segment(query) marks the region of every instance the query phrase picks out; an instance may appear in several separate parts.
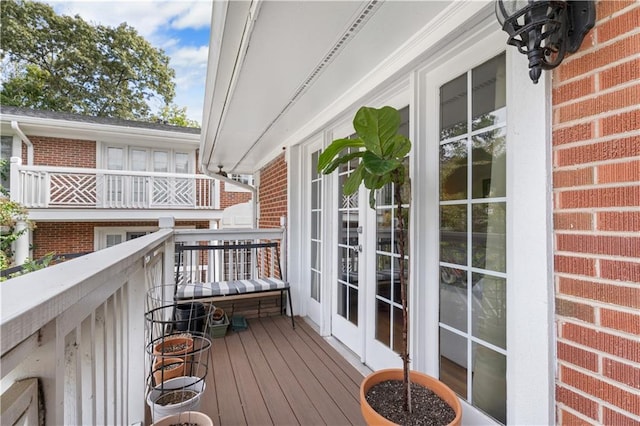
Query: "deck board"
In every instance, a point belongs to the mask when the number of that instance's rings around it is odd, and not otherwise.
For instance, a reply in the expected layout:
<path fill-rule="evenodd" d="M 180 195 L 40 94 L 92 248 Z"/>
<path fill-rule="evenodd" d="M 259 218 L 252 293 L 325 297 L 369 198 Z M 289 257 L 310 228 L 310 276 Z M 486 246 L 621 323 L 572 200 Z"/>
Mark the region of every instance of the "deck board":
<path fill-rule="evenodd" d="M 290 318 L 283 316 L 248 319 L 249 328 L 244 331 L 227 333 L 225 339 L 213 339 L 212 360 L 207 379 L 207 387 L 200 410 L 211 416 L 215 425 L 342 425 L 363 424 L 358 399 L 359 385 L 363 376 L 309 326 L 297 317 L 295 330 L 291 328 Z"/>

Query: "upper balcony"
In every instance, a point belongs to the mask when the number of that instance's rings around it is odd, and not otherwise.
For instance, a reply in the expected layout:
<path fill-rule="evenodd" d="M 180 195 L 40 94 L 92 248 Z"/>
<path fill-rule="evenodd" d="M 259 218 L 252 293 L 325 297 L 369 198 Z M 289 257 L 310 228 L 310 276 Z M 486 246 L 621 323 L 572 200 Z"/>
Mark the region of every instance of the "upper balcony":
<path fill-rule="evenodd" d="M 21 203 L 30 210 L 30 217 L 35 220 L 59 219 L 61 210 L 79 209 L 108 210 L 147 210 L 147 214 L 158 217 L 161 210 L 168 211 L 177 219 L 196 218 L 200 216 L 210 219 L 211 210 L 220 209 L 220 186 L 217 180 L 203 174 L 186 174 L 62 167 L 21 165 L 18 158 L 12 158 L 11 169 L 11 194 L 13 199 Z"/>

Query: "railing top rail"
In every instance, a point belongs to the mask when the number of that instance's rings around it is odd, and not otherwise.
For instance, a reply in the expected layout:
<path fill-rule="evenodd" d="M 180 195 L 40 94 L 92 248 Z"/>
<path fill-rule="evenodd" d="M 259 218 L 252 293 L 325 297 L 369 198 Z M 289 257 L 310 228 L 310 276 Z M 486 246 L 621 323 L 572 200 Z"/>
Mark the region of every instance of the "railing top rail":
<path fill-rule="evenodd" d="M 107 175 L 135 176 L 156 177 L 196 178 L 206 180 L 216 180 L 208 175 L 200 174 L 166 173 L 162 172 L 140 171 L 118 170 L 87 168 L 62 167 L 35 165 L 36 166 L 19 165 L 17 170 L 26 172 L 31 171 L 36 172 L 78 174 L 87 174 L 94 175 L 98 174 Z"/>
<path fill-rule="evenodd" d="M 176 252 L 189 251 L 195 251 L 218 250 L 235 250 L 242 249 L 265 248 L 278 248 L 278 242 L 266 242 L 264 243 L 233 244 L 224 245 L 226 244 L 212 245 L 178 245 L 174 248 Z"/>
<path fill-rule="evenodd" d="M 212 229 L 208 230 L 196 229 L 181 229 L 175 230 L 175 242 L 181 242 L 209 241 L 218 240 L 253 240 L 257 239 L 266 240 L 281 240 L 284 236 L 284 228 L 240 228 L 236 229 Z"/>
<path fill-rule="evenodd" d="M 162 229 L 154 233 L 102 250 L 3 282 L 0 286 L 1 311 L 0 316 L 0 339 L 1 356 L 5 354 L 49 322 L 113 279 L 116 274 L 120 274 L 136 266 L 136 262 L 142 262 L 151 251 L 163 245 L 173 234 L 173 229 Z"/>

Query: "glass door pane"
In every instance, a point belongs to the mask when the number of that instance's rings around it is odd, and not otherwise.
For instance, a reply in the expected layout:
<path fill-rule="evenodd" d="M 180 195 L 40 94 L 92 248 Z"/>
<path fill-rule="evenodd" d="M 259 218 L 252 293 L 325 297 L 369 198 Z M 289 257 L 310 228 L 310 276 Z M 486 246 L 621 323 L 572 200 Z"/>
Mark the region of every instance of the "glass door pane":
<path fill-rule="evenodd" d="M 399 277 L 399 259 L 396 211 L 397 205 L 394 194 L 394 184 L 388 184 L 376 193 L 376 274 L 375 307 L 376 311 L 375 332 L 375 339 L 395 352 L 400 353 L 402 349 L 402 315 L 401 292 Z M 408 263 L 408 221 L 409 204 L 403 204 L 403 211 L 405 223 L 405 260 L 405 277 L 408 277 L 407 271 Z M 401 120 L 401 125 L 399 132 L 409 138 L 409 106 L 400 110 Z M 409 181 L 409 163 L 408 156 L 405 160 L 406 180 Z M 410 196 L 408 187 L 404 186 L 408 193 L 403 195 L 403 200 L 409 200 Z"/>
<path fill-rule="evenodd" d="M 440 378 L 462 397 L 500 422 L 506 422 L 506 296 L 507 286 L 506 243 L 506 150 L 505 55 L 501 54 L 440 87 L 440 293 Z"/>
<path fill-rule="evenodd" d="M 355 325 L 358 325 L 359 245 L 359 216 L 358 193 L 347 195 L 343 193 L 344 183 L 358 165 L 358 160 L 354 159 L 350 163 L 340 165 L 338 191 L 338 226 L 339 230 L 338 243 L 338 280 L 336 284 L 337 288 L 337 313 Z"/>
<path fill-rule="evenodd" d="M 320 152 L 319 150 L 312 153 L 311 158 L 311 174 L 310 178 L 311 188 L 311 213 L 310 224 L 311 231 L 310 242 L 310 251 L 311 255 L 310 264 L 310 297 L 318 303 L 322 302 L 321 297 L 320 286 L 322 275 L 321 265 L 322 243 L 322 175 L 318 173 L 316 167 Z"/>
<path fill-rule="evenodd" d="M 124 202 L 124 190 L 125 184 L 123 175 L 119 175 L 107 174 L 104 179 L 104 190 L 106 197 L 105 204 L 109 207 L 122 207 Z M 107 150 L 107 169 L 112 170 L 124 170 L 125 160 L 125 155 L 124 148 L 108 147 Z"/>
<path fill-rule="evenodd" d="M 132 175 L 130 178 L 131 198 L 134 207 L 145 207 L 147 202 L 147 177 L 142 175 Z M 141 149 L 130 149 L 130 169 L 133 171 L 147 171 L 147 163 L 148 157 L 147 150 Z"/>

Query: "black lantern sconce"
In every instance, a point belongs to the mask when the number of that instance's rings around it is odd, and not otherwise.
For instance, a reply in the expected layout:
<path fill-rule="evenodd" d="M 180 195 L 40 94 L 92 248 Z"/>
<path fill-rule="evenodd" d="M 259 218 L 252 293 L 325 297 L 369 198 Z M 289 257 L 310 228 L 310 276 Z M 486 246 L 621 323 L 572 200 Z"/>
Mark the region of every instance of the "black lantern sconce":
<path fill-rule="evenodd" d="M 578 50 L 585 36 L 594 25 L 595 21 L 595 1 L 589 0 L 580 1 L 564 0 L 496 0 L 496 15 L 504 31 L 510 35 L 507 44 L 516 46 L 521 53 L 526 54 L 529 60 L 529 75 L 533 82 L 537 83 L 543 69 L 548 70 L 552 69 L 559 65 L 567 52 L 573 53 Z"/>

